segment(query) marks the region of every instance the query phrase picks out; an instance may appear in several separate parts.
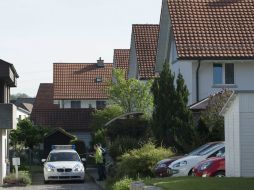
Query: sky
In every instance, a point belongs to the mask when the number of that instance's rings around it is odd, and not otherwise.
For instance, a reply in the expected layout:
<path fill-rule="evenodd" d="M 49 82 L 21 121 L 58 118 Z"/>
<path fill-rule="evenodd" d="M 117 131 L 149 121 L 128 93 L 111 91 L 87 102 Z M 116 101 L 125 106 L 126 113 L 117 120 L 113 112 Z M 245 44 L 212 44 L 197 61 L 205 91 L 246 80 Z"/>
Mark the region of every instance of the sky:
<path fill-rule="evenodd" d="M 162 0 L 0 0 L 0 59 L 13 63 L 19 75 L 18 88 L 11 88 L 11 94 L 21 93 L 25 93 L 30 96 L 35 97 L 40 83 L 53 83 L 53 63 L 58 62 L 66 62 L 71 63 L 75 62 L 82 63 L 94 63 L 100 57 L 108 63 L 113 63 L 113 50 L 121 48 L 130 48 L 131 30 L 132 24 L 159 24 Z"/>

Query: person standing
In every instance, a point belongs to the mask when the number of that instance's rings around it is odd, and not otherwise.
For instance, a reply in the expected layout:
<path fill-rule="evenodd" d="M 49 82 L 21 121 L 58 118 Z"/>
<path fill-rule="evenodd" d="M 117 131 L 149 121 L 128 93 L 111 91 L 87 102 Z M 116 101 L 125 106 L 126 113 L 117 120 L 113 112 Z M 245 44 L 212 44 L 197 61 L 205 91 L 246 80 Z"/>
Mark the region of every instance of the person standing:
<path fill-rule="evenodd" d="M 98 175 L 100 177 L 96 180 L 101 181 L 104 179 L 103 170 L 103 158 L 102 151 L 99 145 L 97 143 L 95 146 L 94 144 L 95 154 L 95 160 L 97 167 L 98 171 Z"/>

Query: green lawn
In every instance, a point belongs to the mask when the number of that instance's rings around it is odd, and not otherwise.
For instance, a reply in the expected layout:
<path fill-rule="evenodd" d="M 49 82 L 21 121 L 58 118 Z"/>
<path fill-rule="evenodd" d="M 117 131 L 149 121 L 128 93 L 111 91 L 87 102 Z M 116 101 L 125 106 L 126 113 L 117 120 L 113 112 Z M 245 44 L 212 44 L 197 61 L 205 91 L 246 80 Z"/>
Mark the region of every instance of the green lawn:
<path fill-rule="evenodd" d="M 150 179 L 146 179 L 145 182 L 148 185 L 152 185 L 161 187 L 165 190 L 254 190 L 254 178 L 209 178 L 187 177 L 177 177 L 176 178 L 172 178 Z"/>

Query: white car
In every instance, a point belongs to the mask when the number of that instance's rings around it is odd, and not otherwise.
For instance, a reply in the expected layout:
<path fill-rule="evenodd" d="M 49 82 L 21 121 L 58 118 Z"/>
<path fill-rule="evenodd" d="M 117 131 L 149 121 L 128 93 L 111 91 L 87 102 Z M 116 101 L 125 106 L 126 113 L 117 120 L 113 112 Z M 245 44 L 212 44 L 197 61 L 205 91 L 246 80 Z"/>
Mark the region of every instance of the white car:
<path fill-rule="evenodd" d="M 168 173 L 172 176 L 185 176 L 192 175 L 192 169 L 200 162 L 208 158 L 212 157 L 216 157 L 221 155 L 225 153 L 225 147 L 224 143 L 219 143 L 215 145 L 207 148 L 201 151 L 202 152 L 198 152 L 195 154 L 190 154 L 190 155 L 177 160 L 171 163 L 168 167 Z"/>
<path fill-rule="evenodd" d="M 85 170 L 82 161 L 85 161 L 85 159 L 81 160 L 78 154 L 74 149 L 70 148 L 65 148 L 69 146 L 67 146 L 53 145 L 56 147 L 49 154 L 47 159 L 42 159 L 42 162 L 44 162 L 44 182 L 46 183 L 50 181 L 74 180 L 78 180 L 84 182 L 85 178 Z"/>

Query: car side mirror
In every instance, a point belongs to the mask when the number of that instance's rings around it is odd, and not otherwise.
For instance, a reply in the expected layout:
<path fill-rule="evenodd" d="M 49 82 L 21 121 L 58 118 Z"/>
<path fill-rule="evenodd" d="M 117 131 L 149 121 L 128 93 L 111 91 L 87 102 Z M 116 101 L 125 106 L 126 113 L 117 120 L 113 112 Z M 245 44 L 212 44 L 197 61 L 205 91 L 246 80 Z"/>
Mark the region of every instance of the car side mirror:
<path fill-rule="evenodd" d="M 46 162 L 46 159 L 42 159 L 41 161 L 42 163 Z"/>
<path fill-rule="evenodd" d="M 86 162 L 86 158 L 81 158 L 82 162 Z"/>

